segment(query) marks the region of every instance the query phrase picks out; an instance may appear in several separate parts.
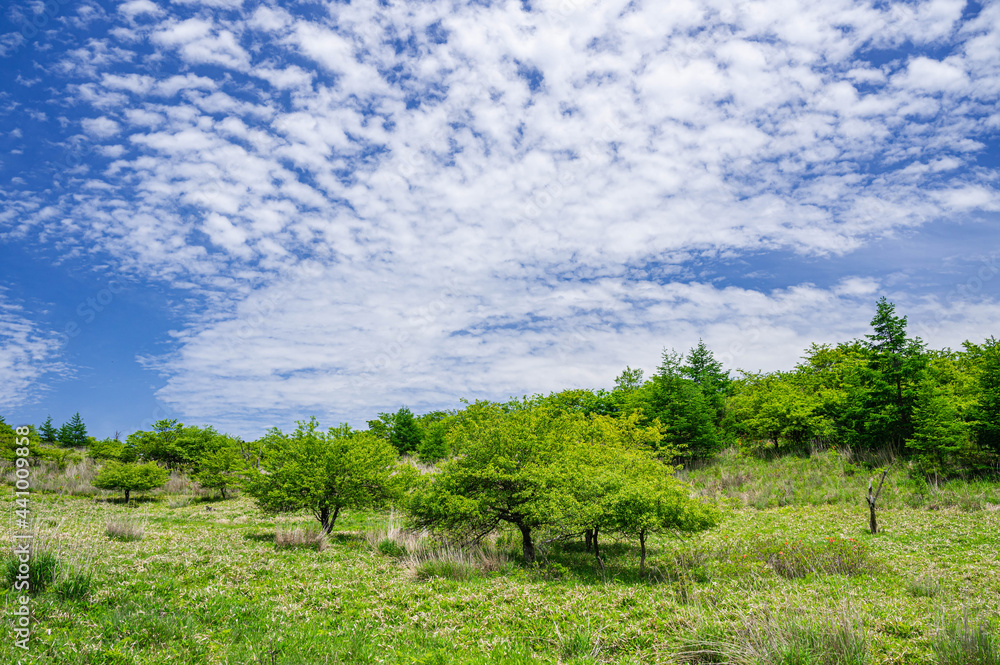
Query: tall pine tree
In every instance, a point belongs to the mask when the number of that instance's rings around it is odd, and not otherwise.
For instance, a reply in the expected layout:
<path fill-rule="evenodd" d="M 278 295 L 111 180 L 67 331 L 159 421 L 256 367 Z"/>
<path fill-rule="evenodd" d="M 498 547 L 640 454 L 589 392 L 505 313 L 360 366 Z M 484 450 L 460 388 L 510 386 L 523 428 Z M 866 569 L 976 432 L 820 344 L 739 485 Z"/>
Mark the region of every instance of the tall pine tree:
<path fill-rule="evenodd" d="M 88 441 L 86 428 L 78 411 L 70 420 L 61 426 L 58 435 L 58 441 L 62 446 L 73 447 L 83 447 L 87 445 Z"/>

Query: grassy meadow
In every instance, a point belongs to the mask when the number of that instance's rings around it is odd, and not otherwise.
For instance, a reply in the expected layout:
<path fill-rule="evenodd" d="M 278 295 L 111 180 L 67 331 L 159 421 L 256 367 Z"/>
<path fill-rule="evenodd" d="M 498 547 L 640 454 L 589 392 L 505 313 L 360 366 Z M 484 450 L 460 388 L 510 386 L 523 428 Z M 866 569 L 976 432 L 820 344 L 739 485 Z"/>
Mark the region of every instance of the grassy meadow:
<path fill-rule="evenodd" d="M 107 494 L 88 495 L 85 468 L 51 469 L 37 478 L 42 491 L 32 494 L 37 550 L 50 553 L 51 583 L 33 597 L 34 630 L 28 662 L 37 663 L 663 663 L 859 664 L 866 663 L 1000 664 L 1000 486 L 959 480 L 936 487 L 910 480 L 902 468 L 893 467 L 882 494 L 881 534 L 869 534 L 864 494 L 871 470 L 831 453 L 764 461 L 727 452 L 711 464 L 680 472 L 700 493 L 726 505 L 726 519 L 719 527 L 693 537 L 653 539 L 647 576 L 638 576 L 638 544 L 605 537 L 601 566 L 578 540 L 547 543 L 537 564 L 526 567 L 519 559 L 519 540 L 506 533 L 472 551 L 404 530 L 401 518 L 393 513 L 345 513 L 329 538 L 317 538 L 318 524 L 310 515 L 264 516 L 245 496 L 219 501 L 177 476 L 164 490 L 125 506 Z M 17 662 L 25 656 L 12 642 L 15 591 L 0 591 L 8 636 L 0 645 L 0 662 Z M 13 542 L 13 492 L 4 484 L 0 500 L 10 502 L 4 542 Z"/>

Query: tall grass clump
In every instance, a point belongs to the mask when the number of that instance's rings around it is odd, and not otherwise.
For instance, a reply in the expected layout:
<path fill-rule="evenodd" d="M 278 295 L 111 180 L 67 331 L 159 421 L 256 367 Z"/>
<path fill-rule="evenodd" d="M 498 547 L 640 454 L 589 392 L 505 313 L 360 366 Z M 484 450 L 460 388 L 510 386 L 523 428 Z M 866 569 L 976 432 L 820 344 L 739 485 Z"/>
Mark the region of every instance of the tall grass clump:
<path fill-rule="evenodd" d="M 1000 638 L 998 638 L 996 627 L 987 620 L 980 618 L 970 618 L 967 613 L 959 620 L 952 619 L 942 622 L 932 642 L 937 665 L 1000 665 Z"/>
<path fill-rule="evenodd" d="M 743 627 L 733 635 L 727 635 L 720 626 L 709 624 L 700 629 L 678 654 L 678 659 L 685 663 L 729 663 L 733 665 L 866 665 L 871 662 L 867 631 L 861 622 L 843 609 L 827 616 L 810 618 L 800 617 L 746 616 Z"/>
<path fill-rule="evenodd" d="M 90 594 L 94 585 L 94 572 L 89 564 L 77 564 L 64 566 L 58 582 L 54 585 L 54 589 L 59 596 L 65 600 L 85 600 Z"/>
<path fill-rule="evenodd" d="M 322 551 L 326 549 L 328 545 L 326 534 L 318 527 L 309 526 L 305 527 L 300 526 L 282 527 L 278 526 L 275 532 L 275 544 L 277 549 L 304 548 Z"/>
<path fill-rule="evenodd" d="M 124 542 L 129 542 L 141 540 L 145 534 L 145 522 L 133 516 L 126 514 L 127 515 L 116 516 L 107 520 L 105 526 L 105 533 L 112 540 Z"/>
<path fill-rule="evenodd" d="M 3 568 L 5 587 L 12 589 L 20 582 L 27 580 L 28 586 L 26 590 L 30 593 L 37 593 L 43 591 L 50 586 L 55 579 L 59 569 L 59 561 L 56 553 L 44 545 L 35 543 L 31 548 L 29 557 L 27 562 L 22 562 L 19 555 L 9 551 L 3 561 Z"/>

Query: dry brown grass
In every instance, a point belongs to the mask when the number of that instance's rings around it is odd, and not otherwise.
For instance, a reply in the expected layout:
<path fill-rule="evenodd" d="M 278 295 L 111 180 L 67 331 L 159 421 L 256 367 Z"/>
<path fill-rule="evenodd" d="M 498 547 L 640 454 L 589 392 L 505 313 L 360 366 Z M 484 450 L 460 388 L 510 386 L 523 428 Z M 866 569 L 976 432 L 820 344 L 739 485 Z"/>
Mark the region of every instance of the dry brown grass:
<path fill-rule="evenodd" d="M 278 526 L 275 531 L 275 545 L 279 548 L 311 548 L 321 552 L 328 547 L 328 541 L 325 533 L 317 527 L 307 526 Z"/>

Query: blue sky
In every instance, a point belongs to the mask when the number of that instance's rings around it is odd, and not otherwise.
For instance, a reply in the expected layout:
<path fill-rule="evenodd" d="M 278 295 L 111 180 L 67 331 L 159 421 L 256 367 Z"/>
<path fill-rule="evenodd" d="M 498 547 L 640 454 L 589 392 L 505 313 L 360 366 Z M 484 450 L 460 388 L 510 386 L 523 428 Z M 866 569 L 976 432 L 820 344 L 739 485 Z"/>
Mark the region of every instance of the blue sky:
<path fill-rule="evenodd" d="M 878 296 L 887 295 L 929 344 L 955 347 L 997 333 L 999 278 L 1000 4 L 945 0 L 894 3 L 790 0 L 411 2 L 356 3 L 235 0 L 13 1 L 0 19 L 0 413 L 10 422 L 64 421 L 79 410 L 95 436 L 134 431 L 164 416 L 252 437 L 315 413 L 323 422 L 361 425 L 381 410 L 455 408 L 461 398 L 495 398 L 574 387 L 609 387 L 625 365 L 653 370 L 664 347 L 687 349 L 703 338 L 730 369 L 788 369 L 811 342 L 838 342 L 864 334 Z"/>

